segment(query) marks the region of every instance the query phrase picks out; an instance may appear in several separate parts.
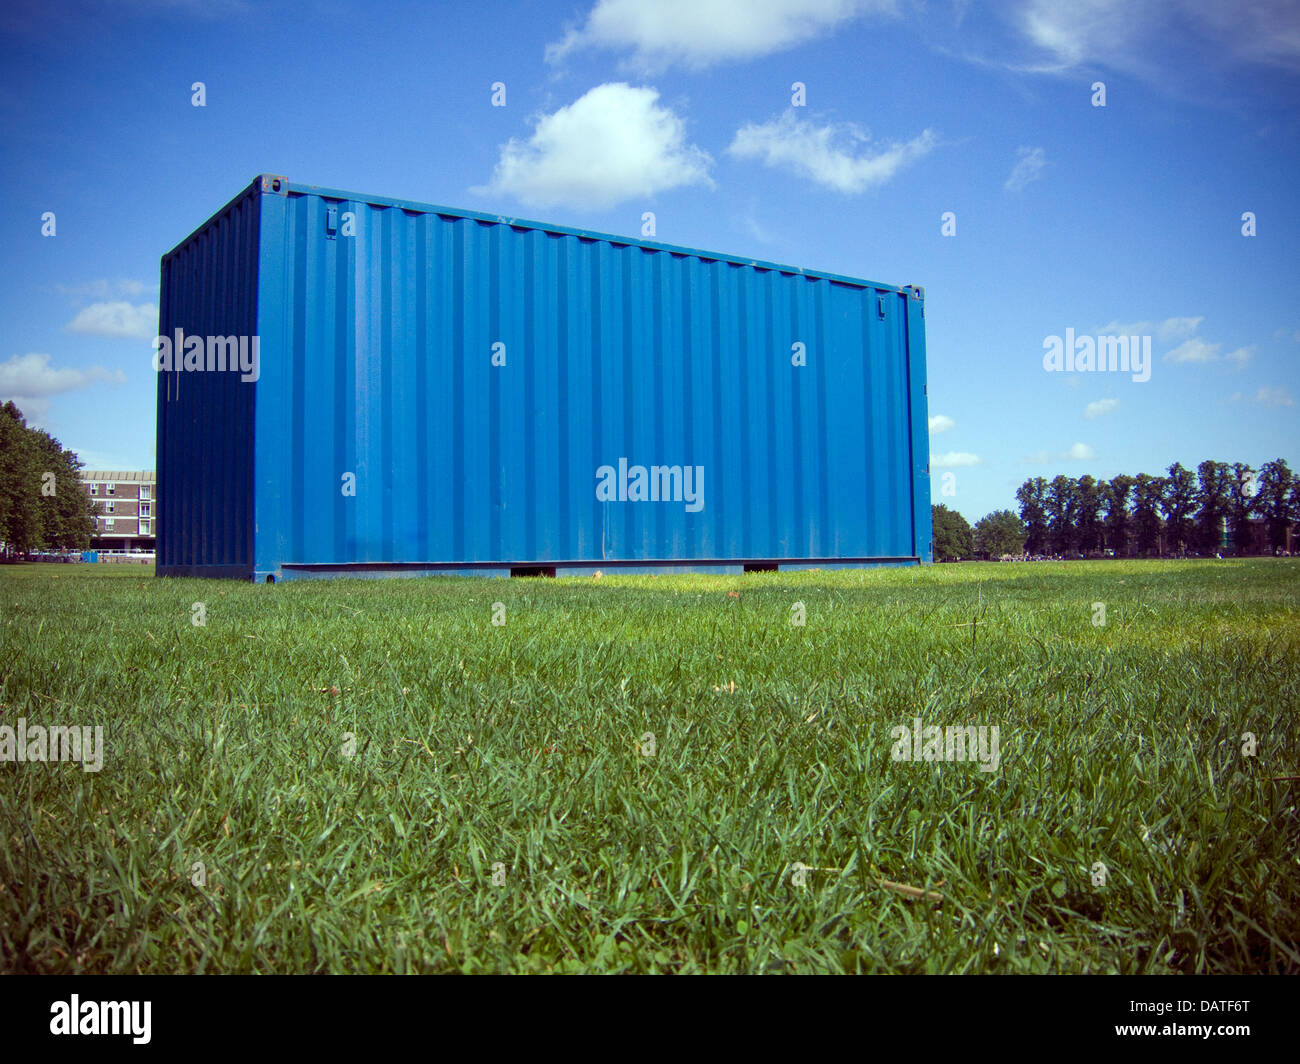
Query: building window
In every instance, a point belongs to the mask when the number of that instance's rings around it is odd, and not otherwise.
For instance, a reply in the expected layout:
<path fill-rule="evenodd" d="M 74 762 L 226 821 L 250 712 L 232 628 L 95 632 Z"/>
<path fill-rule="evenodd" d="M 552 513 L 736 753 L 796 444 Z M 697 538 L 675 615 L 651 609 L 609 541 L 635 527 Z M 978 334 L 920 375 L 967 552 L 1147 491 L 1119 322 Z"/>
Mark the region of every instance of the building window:
<path fill-rule="evenodd" d="M 142 485 L 140 489 L 140 499 L 151 499 L 151 486 L 147 485 Z"/>
<path fill-rule="evenodd" d="M 151 515 L 151 507 L 149 503 L 145 502 L 141 502 L 139 506 L 139 516 L 143 518 L 150 517 Z"/>
<path fill-rule="evenodd" d="M 105 513 L 111 514 L 115 512 L 115 502 L 112 500 L 107 500 L 105 503 Z"/>
<path fill-rule="evenodd" d="M 150 522 L 147 520 L 140 520 L 139 522 L 138 531 L 139 535 L 146 536 L 150 534 Z"/>
<path fill-rule="evenodd" d="M 111 495 L 115 494 L 115 484 L 111 482 L 106 484 L 106 494 Z"/>
<path fill-rule="evenodd" d="M 98 495 L 98 490 L 99 486 L 97 482 L 91 482 L 89 486 L 91 497 Z"/>
<path fill-rule="evenodd" d="M 110 517 L 105 519 L 105 526 L 106 530 L 113 530 L 115 523 L 115 519 Z"/>

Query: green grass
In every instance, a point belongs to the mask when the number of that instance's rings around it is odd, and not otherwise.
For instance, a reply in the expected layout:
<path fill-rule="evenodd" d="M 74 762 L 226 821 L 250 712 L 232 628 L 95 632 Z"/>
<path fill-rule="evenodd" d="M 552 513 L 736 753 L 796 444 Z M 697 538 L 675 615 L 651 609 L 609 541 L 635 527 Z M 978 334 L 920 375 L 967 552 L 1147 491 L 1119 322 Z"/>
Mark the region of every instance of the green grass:
<path fill-rule="evenodd" d="M 105 766 L 0 763 L 0 947 L 6 972 L 634 971 L 639 972 L 1300 972 L 1300 783 L 1272 778 L 1300 774 L 1300 561 L 941 565 L 922 569 L 510 581 L 464 578 L 252 584 L 155 578 L 143 567 L 0 566 L 0 723 L 104 725 Z M 892 761 L 890 729 L 920 716 L 927 725 L 998 725 L 1002 760 L 996 774 L 972 764 Z M 881 880 L 939 891 L 942 903 L 902 895 Z M 814 867 L 802 888 L 792 882 L 795 861 Z M 1243 732 L 1257 736 L 1257 756 L 1242 756 Z M 806 604 L 806 625 L 791 625 L 793 603 Z M 644 732 L 655 734 L 654 756 L 637 751 Z M 206 603 L 206 626 L 190 623 L 196 601 Z M 1093 626 L 1093 602 L 1105 602 L 1106 625 Z M 196 861 L 206 866 L 206 886 L 191 883 Z M 1096 861 L 1107 866 L 1105 886 L 1091 882 Z"/>

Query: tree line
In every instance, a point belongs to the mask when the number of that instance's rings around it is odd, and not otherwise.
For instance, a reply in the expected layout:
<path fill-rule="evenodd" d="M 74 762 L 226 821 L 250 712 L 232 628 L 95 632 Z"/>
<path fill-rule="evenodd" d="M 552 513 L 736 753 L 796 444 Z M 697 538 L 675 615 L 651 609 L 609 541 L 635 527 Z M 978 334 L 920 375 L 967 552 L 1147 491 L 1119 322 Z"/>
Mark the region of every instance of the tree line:
<path fill-rule="evenodd" d="M 935 560 L 1012 555 L 1093 555 L 1129 557 L 1275 553 L 1294 549 L 1291 528 L 1300 518 L 1300 480 L 1280 457 L 1255 469 L 1243 462 L 1203 461 L 1194 473 L 1175 461 L 1162 476 L 1121 474 L 1108 480 L 1082 477 L 1028 478 L 1017 491 L 1019 514 L 1004 509 L 985 516 L 972 528 L 961 515 L 942 505 L 933 506 Z"/>
<path fill-rule="evenodd" d="M 10 400 L 0 407 L 0 542 L 5 557 L 37 550 L 85 550 L 94 530 L 93 506 L 78 477 L 82 464 L 79 458 L 46 432 L 28 426 L 19 408 Z"/>

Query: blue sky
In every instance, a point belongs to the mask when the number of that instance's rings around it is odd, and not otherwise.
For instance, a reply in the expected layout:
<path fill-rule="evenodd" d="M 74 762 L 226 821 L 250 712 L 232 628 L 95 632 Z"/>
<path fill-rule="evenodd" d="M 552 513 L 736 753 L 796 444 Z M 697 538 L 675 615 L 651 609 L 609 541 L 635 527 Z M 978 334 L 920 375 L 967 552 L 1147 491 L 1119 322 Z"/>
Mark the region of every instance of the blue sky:
<path fill-rule="evenodd" d="M 1159 472 L 1172 462 L 1300 460 L 1300 3 L 1256 2 L 1244 13 L 1216 0 L 963 3 L 856 0 L 693 0 L 411 4 L 140 0 L 40 4 L 11 0 L 0 14 L 0 178 L 9 217 L 0 246 L 0 393 L 96 468 L 154 468 L 154 387 L 151 363 L 160 257 L 258 174 L 637 236 L 644 210 L 656 213 L 656 240 L 925 288 L 934 496 L 973 519 L 1014 503 L 1014 489 L 1028 476 Z M 1072 328 L 1077 336 L 1122 333 L 1152 337 L 1151 375 L 1045 371 L 1043 342 Z M 496 82 L 505 84 L 505 107 L 491 106 Z M 206 106 L 193 106 L 193 83 L 203 82 Z M 955 214 L 955 235 L 942 235 L 944 212 Z M 791 106 L 795 82 L 804 84 L 804 106 Z M 44 214 L 54 212 L 55 235 L 42 235 Z M 1254 214 L 1255 236 L 1243 236 L 1244 213 Z"/>

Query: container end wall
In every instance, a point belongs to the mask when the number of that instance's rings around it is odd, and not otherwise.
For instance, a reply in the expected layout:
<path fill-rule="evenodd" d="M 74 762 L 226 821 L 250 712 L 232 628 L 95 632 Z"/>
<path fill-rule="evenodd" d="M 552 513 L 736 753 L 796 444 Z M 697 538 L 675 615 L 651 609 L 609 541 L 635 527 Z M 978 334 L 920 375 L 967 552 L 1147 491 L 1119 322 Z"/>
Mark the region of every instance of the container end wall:
<path fill-rule="evenodd" d="M 253 416 L 261 350 L 257 330 L 257 294 L 260 190 L 255 182 L 162 259 L 157 354 L 157 444 L 158 486 L 157 575 L 248 577 L 251 573 L 253 540 L 252 503 Z"/>

